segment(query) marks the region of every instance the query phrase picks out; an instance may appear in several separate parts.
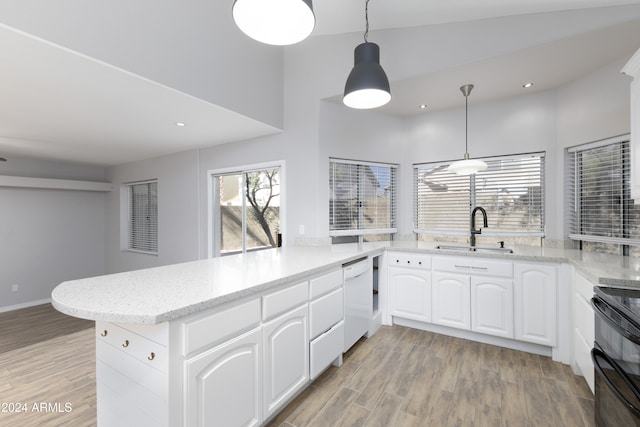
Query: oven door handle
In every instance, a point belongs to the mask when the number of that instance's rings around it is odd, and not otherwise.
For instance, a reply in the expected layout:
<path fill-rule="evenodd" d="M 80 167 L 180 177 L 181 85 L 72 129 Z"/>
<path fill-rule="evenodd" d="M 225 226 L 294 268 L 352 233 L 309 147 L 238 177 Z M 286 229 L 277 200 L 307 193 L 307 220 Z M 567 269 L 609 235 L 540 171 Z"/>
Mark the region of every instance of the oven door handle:
<path fill-rule="evenodd" d="M 608 305 L 599 298 L 594 296 L 591 300 L 591 305 L 604 320 L 621 335 L 633 342 L 640 345 L 640 336 L 627 329 L 623 327 L 605 311 L 602 307 L 602 305 Z M 630 329 L 633 326 L 629 325 Z"/>
<path fill-rule="evenodd" d="M 593 348 L 591 352 L 591 357 L 598 375 L 603 379 L 609 388 L 626 407 L 638 417 L 640 417 L 640 410 L 630 402 L 628 400 L 611 381 L 604 372 L 597 358 L 603 358 L 621 377 L 631 390 L 636 398 L 640 401 L 640 391 L 633 382 L 618 364 L 605 353 L 597 348 Z"/>

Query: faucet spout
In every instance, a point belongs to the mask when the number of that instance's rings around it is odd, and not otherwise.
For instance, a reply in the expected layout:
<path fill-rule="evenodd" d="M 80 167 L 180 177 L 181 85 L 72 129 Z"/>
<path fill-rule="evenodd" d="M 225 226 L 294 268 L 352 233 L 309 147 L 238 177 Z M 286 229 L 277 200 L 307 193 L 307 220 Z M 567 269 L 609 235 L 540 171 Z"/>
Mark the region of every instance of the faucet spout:
<path fill-rule="evenodd" d="M 470 219 L 470 246 L 475 247 L 476 241 L 476 235 L 481 233 L 483 229 L 476 229 L 475 222 L 475 216 L 476 212 L 480 211 L 483 217 L 483 227 L 488 228 L 488 221 L 486 212 L 484 208 L 477 206 L 472 211 Z"/>

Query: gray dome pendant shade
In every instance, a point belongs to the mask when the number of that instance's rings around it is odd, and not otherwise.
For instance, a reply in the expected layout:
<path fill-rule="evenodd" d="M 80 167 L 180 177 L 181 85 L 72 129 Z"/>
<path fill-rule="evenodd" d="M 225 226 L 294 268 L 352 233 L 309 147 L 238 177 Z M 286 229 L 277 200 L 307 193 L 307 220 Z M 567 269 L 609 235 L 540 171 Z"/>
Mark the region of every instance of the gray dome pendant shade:
<path fill-rule="evenodd" d="M 366 27 L 364 35 L 364 42 L 356 47 L 354 53 L 354 66 L 346 81 L 343 102 L 346 106 L 357 109 L 370 109 L 379 107 L 385 105 L 390 101 L 391 97 L 390 87 L 388 79 L 383 69 L 380 64 L 380 49 L 377 44 L 368 42 L 367 38 L 369 29 L 368 12 L 368 6 L 369 0 L 365 1 L 365 15 Z"/>
<path fill-rule="evenodd" d="M 366 42 L 356 46 L 354 53 L 354 66 L 347 79 L 345 87 L 343 102 L 349 107 L 357 109 L 370 109 L 379 107 L 389 102 L 391 98 L 390 87 L 388 79 L 384 71 L 379 63 L 380 52 L 378 44 Z"/>
<path fill-rule="evenodd" d="M 252 39 L 266 44 L 283 46 L 297 43 L 308 37 L 315 27 L 315 17 L 312 5 L 312 0 L 235 0 L 232 9 L 233 19 L 240 30 Z"/>

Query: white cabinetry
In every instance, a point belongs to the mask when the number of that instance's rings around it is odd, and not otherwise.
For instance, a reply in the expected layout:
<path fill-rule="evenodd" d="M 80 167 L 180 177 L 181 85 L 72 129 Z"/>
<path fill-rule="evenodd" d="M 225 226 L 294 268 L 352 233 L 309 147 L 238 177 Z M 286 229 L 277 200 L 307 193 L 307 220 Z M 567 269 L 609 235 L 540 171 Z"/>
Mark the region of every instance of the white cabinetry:
<path fill-rule="evenodd" d="M 513 339 L 513 271 L 511 262 L 465 257 L 434 257 L 433 264 L 433 323 Z"/>
<path fill-rule="evenodd" d="M 266 295 L 262 298 L 263 338 L 264 370 L 263 374 L 264 386 L 264 399 L 263 416 L 265 420 L 275 413 L 307 383 L 309 378 L 308 352 L 309 330 L 308 322 L 309 314 L 309 282 L 303 282 Z"/>
<path fill-rule="evenodd" d="M 324 369 L 337 359 L 340 365 L 344 340 L 344 300 L 343 277 L 341 269 L 310 280 L 310 341 L 309 345 L 310 351 L 309 362 L 311 379 L 315 379 Z"/>
<path fill-rule="evenodd" d="M 432 304 L 432 322 L 440 325 L 463 329 L 470 329 L 471 324 L 470 285 L 470 276 L 461 274 L 440 272 L 433 272 Z"/>
<path fill-rule="evenodd" d="M 505 278 L 471 276 L 471 328 L 473 331 L 507 338 L 514 338 L 513 309 L 513 280 Z"/>
<path fill-rule="evenodd" d="M 556 306 L 557 284 L 557 267 L 553 265 L 547 265 L 536 263 L 514 263 L 515 283 L 514 295 L 515 307 L 515 338 L 519 340 L 552 347 L 556 346 L 557 336 L 557 310 Z"/>
<path fill-rule="evenodd" d="M 96 325 L 97 418 L 99 426 L 151 425 L 168 426 L 169 402 L 168 371 L 168 325 L 149 326 L 139 325 L 118 325 L 97 320 Z"/>
<path fill-rule="evenodd" d="M 264 346 L 264 380 L 265 418 L 271 416 L 285 403 L 296 394 L 298 390 L 306 384 L 309 378 L 308 313 L 308 306 L 306 302 L 302 306 L 264 324 L 263 328 Z M 226 424 L 222 425 L 246 425 L 244 424 Z"/>
<path fill-rule="evenodd" d="M 389 281 L 391 285 L 389 291 L 390 305 L 390 314 L 394 316 L 426 322 L 431 322 L 431 256 L 394 253 L 389 253 Z"/>
<path fill-rule="evenodd" d="M 640 200 L 640 50 L 638 50 L 627 63 L 622 70 L 623 73 L 633 78 L 630 87 L 631 115 L 630 119 L 631 143 L 631 196 L 638 204 Z"/>
<path fill-rule="evenodd" d="M 593 295 L 593 290 L 594 284 L 579 272 L 576 272 L 574 293 L 573 297 L 574 311 L 574 328 L 573 332 L 574 348 L 574 362 L 578 370 L 584 377 L 592 392 L 594 391 L 594 366 L 591 357 L 591 352 L 595 338 L 595 316 L 590 301 Z"/>
<path fill-rule="evenodd" d="M 225 343 L 188 360 L 185 364 L 185 378 L 186 406 L 184 412 L 187 426 L 207 427 L 216 425 L 233 426 L 258 426 L 262 421 L 262 393 L 261 358 L 262 335 L 260 326 Z"/>

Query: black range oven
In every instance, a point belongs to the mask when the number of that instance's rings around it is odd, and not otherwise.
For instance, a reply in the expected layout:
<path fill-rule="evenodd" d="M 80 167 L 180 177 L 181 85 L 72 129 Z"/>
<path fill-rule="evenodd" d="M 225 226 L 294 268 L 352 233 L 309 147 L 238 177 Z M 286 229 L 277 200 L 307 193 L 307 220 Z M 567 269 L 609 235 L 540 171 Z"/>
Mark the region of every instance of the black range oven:
<path fill-rule="evenodd" d="M 601 427 L 640 426 L 640 289 L 601 287 L 595 287 L 592 302 L 595 313 L 595 343 L 591 354 L 595 370 L 595 417 L 596 425 Z"/>

